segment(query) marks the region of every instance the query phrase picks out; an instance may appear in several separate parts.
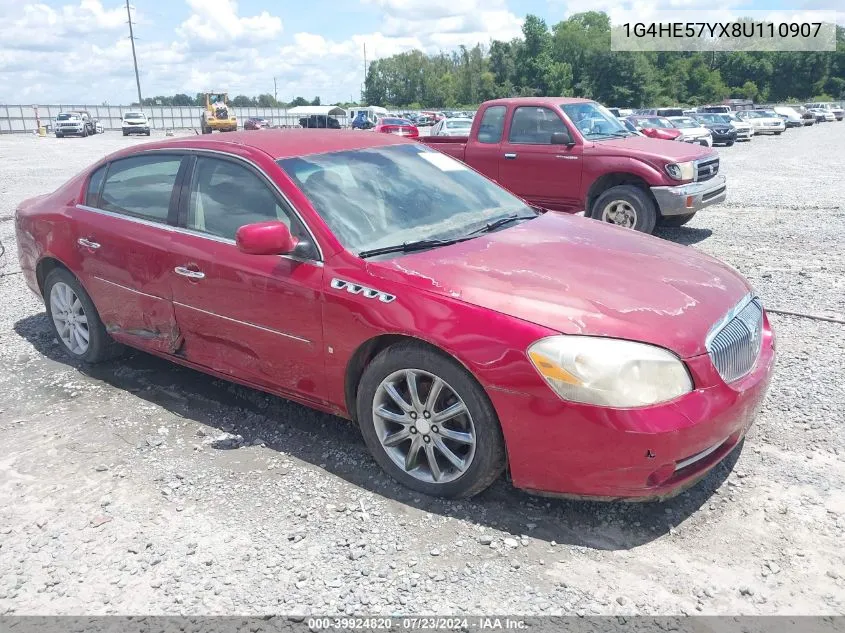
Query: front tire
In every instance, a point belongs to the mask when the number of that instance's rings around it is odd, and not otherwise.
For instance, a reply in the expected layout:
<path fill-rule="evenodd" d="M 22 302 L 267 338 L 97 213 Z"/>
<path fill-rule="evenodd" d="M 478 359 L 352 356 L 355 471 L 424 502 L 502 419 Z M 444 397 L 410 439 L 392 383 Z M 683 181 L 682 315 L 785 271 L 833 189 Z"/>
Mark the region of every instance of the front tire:
<path fill-rule="evenodd" d="M 108 334 L 90 297 L 75 277 L 66 269 L 56 268 L 47 275 L 44 284 L 44 294 L 46 310 L 54 334 L 66 352 L 71 356 L 86 363 L 96 363 L 112 358 L 119 353 L 121 348 Z"/>
<path fill-rule="evenodd" d="M 725 143 L 726 148 L 727 147 L 730 147 L 734 145 L 734 141 L 729 141 Z"/>
<path fill-rule="evenodd" d="M 384 350 L 366 367 L 358 387 L 356 403 L 358 421 L 366 444 L 378 464 L 392 477 L 409 488 L 428 495 L 450 498 L 471 497 L 489 487 L 504 470 L 506 461 L 504 442 L 496 413 L 483 389 L 461 365 L 435 350 L 416 343 L 400 343 Z"/>
<path fill-rule="evenodd" d="M 773 134 L 777 135 L 781 135 L 782 133 L 782 131 L 778 131 Z"/>
<path fill-rule="evenodd" d="M 655 204 L 646 191 L 639 187 L 632 185 L 618 185 L 607 190 L 598 196 L 593 204 L 590 216 L 595 219 L 646 233 L 652 233 L 656 224 L 658 215 Z"/>

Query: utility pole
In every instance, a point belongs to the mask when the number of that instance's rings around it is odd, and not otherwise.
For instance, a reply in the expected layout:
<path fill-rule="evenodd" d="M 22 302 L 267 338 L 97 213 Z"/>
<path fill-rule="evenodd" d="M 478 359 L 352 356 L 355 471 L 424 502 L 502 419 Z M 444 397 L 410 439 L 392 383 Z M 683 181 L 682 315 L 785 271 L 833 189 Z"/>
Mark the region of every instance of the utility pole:
<path fill-rule="evenodd" d="M 366 42 L 363 45 L 364 67 L 364 83 L 363 81 L 364 90 L 366 90 L 367 68 Z"/>
<path fill-rule="evenodd" d="M 126 7 L 128 19 L 133 60 L 139 104 L 139 107 L 143 106 L 140 83 L 139 76 L 136 53 L 134 41 L 135 41 L 131 14 L 130 9 L 129 0 L 126 0 Z"/>
<path fill-rule="evenodd" d="M 274 84 L 274 99 L 277 103 L 277 86 L 276 77 L 273 78 Z"/>

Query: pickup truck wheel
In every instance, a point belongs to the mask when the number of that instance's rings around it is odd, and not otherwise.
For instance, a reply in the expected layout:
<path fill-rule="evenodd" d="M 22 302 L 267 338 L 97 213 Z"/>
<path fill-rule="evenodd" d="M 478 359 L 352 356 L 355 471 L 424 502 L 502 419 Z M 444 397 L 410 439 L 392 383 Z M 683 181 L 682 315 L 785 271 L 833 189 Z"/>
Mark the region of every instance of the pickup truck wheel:
<path fill-rule="evenodd" d="M 670 227 L 679 227 L 684 225 L 690 221 L 695 215 L 695 212 L 690 214 L 669 216 L 661 216 L 660 223 L 661 226 Z"/>
<path fill-rule="evenodd" d="M 429 495 L 451 498 L 470 497 L 489 487 L 502 472 L 506 463 L 504 441 L 495 411 L 482 388 L 461 365 L 434 350 L 415 343 L 401 343 L 383 350 L 366 368 L 359 384 L 356 404 L 358 421 L 366 444 L 380 466 L 392 477 L 409 488 Z"/>
<path fill-rule="evenodd" d="M 605 222 L 647 233 L 652 233 L 657 222 L 657 213 L 655 205 L 647 193 L 637 186 L 629 185 L 618 185 L 607 190 L 598 196 L 594 203 L 590 214 L 592 218 Z"/>
<path fill-rule="evenodd" d="M 97 363 L 115 357 L 122 351 L 122 347 L 112 339 L 106 330 L 90 297 L 75 277 L 65 269 L 57 268 L 49 273 L 44 283 L 44 293 L 46 309 L 54 334 L 63 347 L 71 356 L 87 363 Z"/>

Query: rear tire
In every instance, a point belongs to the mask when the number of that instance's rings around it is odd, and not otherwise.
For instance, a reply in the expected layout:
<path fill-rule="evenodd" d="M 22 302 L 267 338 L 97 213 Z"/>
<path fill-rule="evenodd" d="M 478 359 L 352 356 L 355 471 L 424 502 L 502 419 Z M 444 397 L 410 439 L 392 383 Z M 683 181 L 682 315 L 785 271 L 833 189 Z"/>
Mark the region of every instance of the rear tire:
<path fill-rule="evenodd" d="M 63 268 L 56 268 L 47 275 L 44 284 L 44 297 L 48 318 L 54 334 L 66 353 L 83 362 L 92 364 L 113 358 L 121 353 L 123 348 L 109 336 L 90 297 L 74 275 Z M 63 323 L 67 325 L 69 315 L 73 322 L 67 327 L 60 328 Z M 77 335 L 69 331 L 76 329 L 83 332 Z M 85 342 L 85 331 L 88 338 Z"/>
<path fill-rule="evenodd" d="M 690 214 L 670 216 L 662 216 L 660 220 L 660 225 L 666 227 L 679 227 L 684 225 L 690 221 L 695 216 L 695 212 Z"/>
<path fill-rule="evenodd" d="M 416 343 L 399 343 L 384 350 L 367 366 L 358 386 L 356 401 L 357 417 L 366 444 L 376 461 L 390 476 L 411 489 L 428 495 L 450 498 L 470 497 L 486 489 L 499 477 L 506 465 L 504 440 L 496 413 L 484 390 L 460 364 L 435 350 Z M 412 375 L 413 384 L 420 387 L 415 408 L 409 385 L 408 372 Z M 434 390 L 435 380 L 441 383 L 431 402 L 426 402 Z M 391 388 L 406 406 L 400 406 L 389 392 Z M 406 438 L 392 444 L 388 443 L 400 433 Z M 390 417 L 376 416 L 376 410 L 386 410 Z M 450 416 L 437 420 L 448 410 L 459 411 Z M 414 455 L 408 468 L 408 453 Z"/>
<path fill-rule="evenodd" d="M 650 234 L 654 230 L 658 216 L 655 204 L 648 193 L 641 188 L 633 185 L 618 185 L 607 190 L 598 196 L 593 204 L 590 214 L 592 218 Z"/>

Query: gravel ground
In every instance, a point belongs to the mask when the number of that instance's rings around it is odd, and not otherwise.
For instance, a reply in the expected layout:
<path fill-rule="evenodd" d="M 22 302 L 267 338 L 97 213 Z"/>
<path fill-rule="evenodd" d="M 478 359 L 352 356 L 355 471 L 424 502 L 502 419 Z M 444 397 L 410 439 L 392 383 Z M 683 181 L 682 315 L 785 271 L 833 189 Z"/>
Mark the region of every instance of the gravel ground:
<path fill-rule="evenodd" d="M 95 368 L 80 367 L 64 356 L 49 330 L 43 307 L 26 289 L 17 270 L 12 218 L 17 201 L 52 189 L 106 152 L 145 140 L 109 134 L 83 140 L 0 136 L 0 239 L 7 249 L 0 285 L 0 421 L 5 448 L 0 456 L 0 614 L 480 613 L 555 614 L 845 614 L 845 433 L 845 327 L 836 323 L 773 314 L 780 356 L 768 399 L 743 448 L 695 488 L 662 504 L 602 504 L 541 499 L 516 491 L 504 479 L 472 501 L 446 502 L 412 494 L 380 474 L 353 425 L 270 396 L 222 382 L 141 353 Z M 661 236 L 718 256 L 751 278 L 768 307 L 842 317 L 845 312 L 845 206 L 845 123 L 828 123 L 719 150 L 729 182 L 729 203 L 702 213 L 686 227 L 662 231 Z"/>

